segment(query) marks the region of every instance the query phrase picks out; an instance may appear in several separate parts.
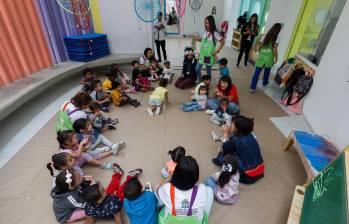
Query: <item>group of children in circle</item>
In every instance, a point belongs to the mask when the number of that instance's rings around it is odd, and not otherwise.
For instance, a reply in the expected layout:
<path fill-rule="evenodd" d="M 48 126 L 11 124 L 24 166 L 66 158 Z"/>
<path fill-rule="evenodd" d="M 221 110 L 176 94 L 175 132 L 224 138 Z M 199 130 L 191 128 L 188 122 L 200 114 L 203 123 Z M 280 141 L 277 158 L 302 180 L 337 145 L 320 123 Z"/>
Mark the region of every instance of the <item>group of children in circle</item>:
<path fill-rule="evenodd" d="M 196 61 L 192 48 L 186 48 L 181 75 L 174 83 L 177 88 L 182 89 L 192 88 L 191 101 L 180 104 L 180 109 L 186 112 L 205 110 L 208 106 L 207 113 L 212 115 L 210 120 L 222 128 L 222 137 L 212 131 L 213 141 L 223 141 L 223 148 L 212 162 L 223 168 L 206 179 L 205 184 L 197 184 L 199 176 L 199 166 L 193 157 L 186 155 L 186 151 L 181 145 L 168 152 L 170 158 L 165 167 L 161 170 L 161 174 L 167 181 L 157 187 L 154 194 L 151 184 L 147 183 L 144 189 L 138 178 L 143 171 L 139 168 L 129 171 L 125 181 L 121 184 L 124 171 L 117 163 L 101 162 L 101 159 L 111 155 L 116 156 L 125 145 L 123 141 L 114 143 L 104 136 L 103 132 L 114 129 L 119 121 L 106 116 L 111 104 L 119 107 L 129 104 L 135 107 L 139 106 L 140 102 L 130 97 L 128 93 L 153 91 L 149 98 L 149 107 L 147 111 L 150 116 L 157 116 L 168 102 L 168 95 L 167 84 L 172 82 L 174 74 L 169 61 L 164 61 L 164 69 L 156 61 L 150 48 L 146 48 L 140 61 L 132 61 L 132 75 L 131 80 L 126 74 L 121 72 L 117 64 L 112 64 L 110 71 L 106 73 L 106 80 L 102 81 L 95 78 L 93 71 L 88 68 L 83 71 L 82 89 L 69 101 L 63 104 L 56 124 L 57 138 L 60 151 L 52 156 L 52 161 L 46 165 L 54 179 L 52 193 L 54 214 L 59 223 L 68 223 L 83 219 L 88 223 L 93 223 L 97 219 L 114 219 L 116 223 L 125 223 L 121 210 L 125 209 L 131 223 L 165 223 L 166 218 L 189 217 L 193 218 L 192 223 L 206 223 L 214 197 L 219 203 L 234 204 L 239 200 L 238 189 L 239 180 L 245 179 L 245 183 L 253 183 L 263 176 L 264 169 L 255 179 L 248 175 L 244 176 L 245 171 L 250 168 L 248 159 L 243 162 L 246 170 L 241 170 L 240 162 L 244 148 L 250 148 L 259 152 L 259 159 L 253 159 L 258 165 L 263 164 L 258 143 L 253 134 L 253 120 L 239 115 L 239 100 L 236 87 L 230 78 L 226 59 L 221 59 L 219 63 L 221 77 L 216 88 L 212 99 L 208 99 L 211 77 L 206 74 L 197 80 L 196 69 Z M 112 178 L 106 190 L 101 184 L 89 175 L 85 175 L 81 167 L 86 164 L 114 171 Z M 234 140 L 236 144 L 241 140 L 242 144 L 231 147 L 230 136 L 235 136 Z M 152 82 L 160 80 L 157 88 L 152 88 Z M 177 198 L 181 205 L 174 205 Z M 164 207 L 159 214 L 159 207 Z M 200 82 L 195 87 L 196 81 Z"/>

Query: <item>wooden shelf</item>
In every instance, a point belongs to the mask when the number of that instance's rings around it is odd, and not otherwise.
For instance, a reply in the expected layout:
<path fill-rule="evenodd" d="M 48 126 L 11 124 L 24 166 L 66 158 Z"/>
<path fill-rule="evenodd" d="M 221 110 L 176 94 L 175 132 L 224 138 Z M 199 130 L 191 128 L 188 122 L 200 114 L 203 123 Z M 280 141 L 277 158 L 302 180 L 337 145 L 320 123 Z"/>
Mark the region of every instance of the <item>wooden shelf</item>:
<path fill-rule="evenodd" d="M 235 29 L 233 31 L 232 43 L 231 44 L 232 48 L 238 50 L 240 49 L 241 35 L 240 31 Z"/>

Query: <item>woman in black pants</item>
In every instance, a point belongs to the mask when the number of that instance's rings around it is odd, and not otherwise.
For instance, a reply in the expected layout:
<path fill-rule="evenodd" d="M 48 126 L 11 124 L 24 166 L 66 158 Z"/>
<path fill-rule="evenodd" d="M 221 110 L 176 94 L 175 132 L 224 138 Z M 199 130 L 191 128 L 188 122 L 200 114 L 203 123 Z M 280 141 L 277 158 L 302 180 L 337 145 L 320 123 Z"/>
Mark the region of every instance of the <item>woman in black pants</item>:
<path fill-rule="evenodd" d="M 245 24 L 242 28 L 241 32 L 242 34 L 240 51 L 238 56 L 238 60 L 236 66 L 234 67 L 239 67 L 240 62 L 244 53 L 245 53 L 245 58 L 244 65 L 247 66 L 248 56 L 249 58 L 249 53 L 252 47 L 255 38 L 258 34 L 259 29 L 258 20 L 258 16 L 257 14 L 253 14 L 250 18 L 249 22 Z"/>

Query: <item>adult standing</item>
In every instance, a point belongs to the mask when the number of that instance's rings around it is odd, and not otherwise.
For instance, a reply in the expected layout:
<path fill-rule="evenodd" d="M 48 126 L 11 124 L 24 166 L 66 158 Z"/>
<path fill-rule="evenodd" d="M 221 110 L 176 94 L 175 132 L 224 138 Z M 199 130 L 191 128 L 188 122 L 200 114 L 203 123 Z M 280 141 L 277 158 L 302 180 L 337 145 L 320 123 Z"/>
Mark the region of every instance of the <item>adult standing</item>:
<path fill-rule="evenodd" d="M 211 77 L 211 70 L 212 66 L 215 62 L 215 59 L 217 55 L 224 46 L 225 42 L 224 39 L 217 30 L 214 17 L 211 15 L 205 18 L 205 30 L 202 37 L 196 36 L 193 37 L 194 40 L 201 42 L 200 53 L 199 61 L 198 62 L 196 68 L 197 80 L 200 81 L 201 79 L 201 69 L 204 64 L 206 68 L 207 75 Z M 219 43 L 219 46 L 216 50 L 217 43 Z"/>
<path fill-rule="evenodd" d="M 279 34 L 282 28 L 282 24 L 276 22 L 264 37 L 263 35 L 260 42 L 257 46 L 257 52 L 259 49 L 259 54 L 255 63 L 256 68 L 253 77 L 251 81 L 250 90 L 251 94 L 255 92 L 259 77 L 264 67 L 263 86 L 266 86 L 269 82 L 269 77 L 272 66 L 277 63 L 278 57 Z"/>
<path fill-rule="evenodd" d="M 151 48 L 145 48 L 143 56 L 139 59 L 141 73 L 143 77 L 150 77 L 151 75 L 150 71 L 152 63 L 154 59 L 153 52 Z"/>
<path fill-rule="evenodd" d="M 229 102 L 228 111 L 226 111 L 230 114 L 235 114 L 239 112 L 239 99 L 237 89 L 235 85 L 232 82 L 231 78 L 228 76 L 223 76 L 219 81 L 219 82 L 215 90 L 214 98 L 208 100 L 207 104 L 210 109 L 214 110 L 218 109 L 220 104 L 220 100 L 223 98 L 227 98 Z"/>
<path fill-rule="evenodd" d="M 170 182 L 159 186 L 156 190 L 156 193 L 159 199 L 159 203 L 164 205 L 164 211 L 160 212 L 160 217 L 174 221 L 173 223 L 182 223 L 183 219 L 188 218 L 190 219 L 195 218 L 200 221 L 197 223 L 207 223 L 207 219 L 211 209 L 214 197 L 212 189 L 202 184 L 197 184 L 199 177 L 199 167 L 195 159 L 190 156 L 186 156 L 179 161 L 174 171 Z"/>
<path fill-rule="evenodd" d="M 242 37 L 241 40 L 241 45 L 237 63 L 235 67 L 239 67 L 240 62 L 242 58 L 243 54 L 245 54 L 244 63 L 244 64 L 247 68 L 248 56 L 249 58 L 249 53 L 251 49 L 255 38 L 258 34 L 259 30 L 258 20 L 258 16 L 257 14 L 253 14 L 250 18 L 249 22 L 244 25 L 241 30 Z"/>
<path fill-rule="evenodd" d="M 166 31 L 166 23 L 163 19 L 163 15 L 162 12 L 159 12 L 158 15 L 158 20 L 155 26 L 154 25 L 155 33 L 154 31 L 155 42 L 157 50 L 158 58 L 158 62 L 161 62 L 162 60 L 161 55 L 161 51 L 162 50 L 163 55 L 164 59 L 165 62 L 167 60 L 166 47 L 165 33 Z M 160 51 L 160 46 L 161 48 L 162 49 Z"/>

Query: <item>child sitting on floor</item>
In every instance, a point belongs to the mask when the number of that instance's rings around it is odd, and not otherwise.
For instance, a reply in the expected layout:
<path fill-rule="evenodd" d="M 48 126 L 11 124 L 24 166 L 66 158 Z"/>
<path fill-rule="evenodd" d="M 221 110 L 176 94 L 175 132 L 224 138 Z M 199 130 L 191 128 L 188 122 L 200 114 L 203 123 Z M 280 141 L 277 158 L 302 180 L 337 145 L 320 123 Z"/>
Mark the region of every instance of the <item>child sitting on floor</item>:
<path fill-rule="evenodd" d="M 51 190 L 50 194 L 53 200 L 53 210 L 56 218 L 59 223 L 68 223 L 77 221 L 82 219 L 87 218 L 85 211 L 86 202 L 82 199 L 82 189 L 95 182 L 89 177 L 82 177 L 78 172 L 73 169 L 69 170 L 62 170 L 57 176 L 55 182 L 56 186 Z"/>
<path fill-rule="evenodd" d="M 171 66 L 170 61 L 165 61 L 164 64 L 165 68 L 163 70 L 162 78 L 167 79 L 167 82 L 170 83 L 172 82 L 172 78 L 174 75 L 174 73 L 172 69 L 171 70 Z"/>
<path fill-rule="evenodd" d="M 164 178 L 168 178 L 171 174 L 172 175 L 175 168 L 180 159 L 184 157 L 186 152 L 184 148 L 180 146 L 179 146 L 174 149 L 167 152 L 170 157 L 170 161 L 167 161 L 166 163 L 166 167 L 162 168 L 161 173 L 161 174 Z"/>
<path fill-rule="evenodd" d="M 98 131 L 99 132 L 104 132 L 108 130 L 111 130 L 116 129 L 116 124 L 118 123 L 118 119 L 112 119 L 108 117 L 108 119 L 103 113 L 100 109 L 100 105 L 97 102 L 93 101 L 89 104 L 89 106 L 87 110 L 86 109 L 87 116 L 91 123 L 94 129 Z"/>
<path fill-rule="evenodd" d="M 98 133 L 97 131 L 93 129 L 91 124 L 89 120 L 88 119 L 80 118 L 81 119 L 77 119 L 73 124 L 73 128 L 77 134 L 78 143 L 84 140 L 85 139 L 89 139 L 89 143 L 90 143 L 87 148 L 87 153 L 93 155 L 105 152 L 109 152 L 109 151 L 113 152 L 110 154 L 116 155 L 121 148 L 125 145 L 125 142 L 121 141 L 121 142 L 115 144 L 113 143 L 102 134 Z M 106 146 L 98 148 L 96 147 L 100 144 L 102 144 Z"/>
<path fill-rule="evenodd" d="M 75 165 L 76 160 L 72 157 L 72 155 L 66 152 L 62 152 L 60 153 L 54 154 L 52 157 L 51 162 L 47 163 L 46 167 L 50 172 L 50 174 L 53 178 L 53 188 L 55 185 L 55 180 L 57 176 L 60 172 L 61 171 L 65 169 L 72 169 L 76 166 Z M 76 168 L 80 169 L 81 168 L 77 167 Z M 78 173 L 82 173 L 82 170 L 81 172 Z"/>
<path fill-rule="evenodd" d="M 127 182 L 127 183 L 124 187 L 124 197 L 125 195 L 124 207 L 129 219 L 131 224 L 158 224 L 157 204 L 157 200 L 154 193 L 151 191 L 146 191 L 148 190 L 143 191 L 143 187 L 138 178 L 133 178 Z"/>
<path fill-rule="evenodd" d="M 192 100 L 195 101 L 194 96 L 196 95 L 194 94 L 199 94 L 199 90 L 201 86 L 206 86 L 207 94 L 206 92 L 207 97 L 209 95 L 209 91 L 211 79 L 210 76 L 206 75 L 203 75 L 201 79 L 201 81 L 192 91 Z"/>
<path fill-rule="evenodd" d="M 206 109 L 207 99 L 207 90 L 206 86 L 201 85 L 199 89 L 199 94 L 195 93 L 194 96 L 194 102 L 190 102 L 184 103 L 181 105 L 181 109 L 185 112 L 199 111 L 204 110 Z"/>
<path fill-rule="evenodd" d="M 83 174 L 80 168 L 87 163 L 91 165 L 100 167 L 101 169 L 105 169 L 114 170 L 114 164 L 105 162 L 106 163 L 101 163 L 99 160 L 106 157 L 111 155 L 113 153 L 110 151 L 104 152 L 97 154 L 91 155 L 85 152 L 87 148 L 89 148 L 90 143 L 90 139 L 85 139 L 78 143 L 77 136 L 75 132 L 71 130 L 66 130 L 58 133 L 57 138 L 60 147 L 59 151 L 69 153 L 76 160 L 74 168 L 78 167 L 77 171 L 82 175 Z"/>
<path fill-rule="evenodd" d="M 111 73 L 113 73 L 115 76 L 117 81 L 119 81 L 123 90 L 126 92 L 130 92 L 133 93 L 134 91 L 134 89 L 132 87 L 130 88 L 131 81 L 128 76 L 124 73 L 120 71 L 119 66 L 118 64 L 114 63 L 111 66 L 110 74 Z"/>
<path fill-rule="evenodd" d="M 207 178 L 204 185 L 211 187 L 214 192 L 215 198 L 218 202 L 225 204 L 235 204 L 239 199 L 238 190 L 239 180 L 240 176 L 238 170 L 238 162 L 236 158 L 231 155 L 227 155 L 224 159 L 224 162 L 222 166 L 222 170 L 215 173 Z"/>
<path fill-rule="evenodd" d="M 150 70 L 151 76 L 149 78 L 150 81 L 155 81 L 159 80 L 161 75 L 163 71 L 163 70 L 160 65 L 159 65 L 157 60 L 154 58 L 153 62 L 152 60 L 152 66 L 151 64 Z"/>
<path fill-rule="evenodd" d="M 151 86 L 151 82 L 145 77 L 143 77 L 141 72 L 139 69 L 139 62 L 137 61 L 133 61 L 132 64 L 132 84 L 134 87 L 136 91 L 142 92 L 146 92 L 155 89 Z"/>
<path fill-rule="evenodd" d="M 100 109 L 105 112 L 109 112 L 110 98 L 110 94 L 109 94 L 104 91 L 103 90 L 102 81 L 97 79 L 96 79 L 91 82 L 91 87 L 93 88 L 93 92 L 90 95 L 91 99 L 95 101 L 100 105 Z"/>
<path fill-rule="evenodd" d="M 210 118 L 210 121 L 214 123 L 215 124 L 220 126 L 225 124 L 229 126 L 231 121 L 231 117 L 227 112 L 227 108 L 228 110 L 229 103 L 228 99 L 224 98 L 223 97 L 220 101 L 220 105 L 219 108 L 216 109 Z"/>
<path fill-rule="evenodd" d="M 87 93 L 89 96 L 92 93 L 93 89 L 91 86 L 91 82 L 95 79 L 95 76 L 93 70 L 89 68 L 85 68 L 83 71 L 83 78 L 80 82 L 83 86 L 81 90 L 83 92 Z"/>
<path fill-rule="evenodd" d="M 223 58 L 219 60 L 219 72 L 222 78 L 224 76 L 229 76 L 230 74 L 229 70 L 227 66 L 228 61 L 227 60 L 226 58 Z"/>
<path fill-rule="evenodd" d="M 85 209 L 87 216 L 93 217 L 89 223 L 94 223 L 95 219 L 114 219 L 115 223 L 122 224 L 122 214 L 121 212 L 123 204 L 124 198 L 123 190 L 126 183 L 133 178 L 137 178 L 142 172 L 141 168 L 129 172 L 125 182 L 122 184 L 120 184 L 123 175 L 123 171 L 119 165 L 118 170 L 114 173 L 106 191 L 100 183 L 96 183 L 90 186 L 83 189 L 82 195 L 83 199 L 87 202 Z"/>
<path fill-rule="evenodd" d="M 165 106 L 165 104 L 168 103 L 168 91 L 166 88 L 167 84 L 167 80 L 165 79 L 160 79 L 159 85 L 160 86 L 156 88 L 150 96 L 149 100 L 149 104 L 150 106 L 148 109 L 148 113 L 150 116 L 154 116 L 154 110 L 155 112 L 155 116 L 158 116 L 160 113 L 161 108 L 160 110 L 161 104 L 164 108 Z"/>

